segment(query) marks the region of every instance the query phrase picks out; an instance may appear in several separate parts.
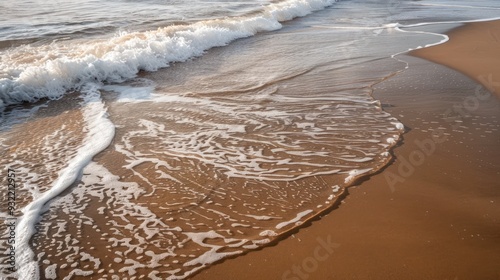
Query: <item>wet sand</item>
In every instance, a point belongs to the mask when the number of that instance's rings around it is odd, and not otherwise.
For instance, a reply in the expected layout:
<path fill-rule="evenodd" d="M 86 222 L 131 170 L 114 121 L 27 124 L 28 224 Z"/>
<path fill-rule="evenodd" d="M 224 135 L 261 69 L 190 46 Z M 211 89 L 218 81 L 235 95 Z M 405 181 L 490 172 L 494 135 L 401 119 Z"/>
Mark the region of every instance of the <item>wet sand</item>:
<path fill-rule="evenodd" d="M 496 80 L 500 80 L 500 64 L 493 61 L 497 59 L 498 34 L 491 28 L 500 26 L 500 21 L 468 24 L 449 33 L 450 43 L 412 53 L 455 68 L 469 77 L 447 67 L 409 56 L 399 57 L 410 63 L 410 69 L 374 87 L 374 97 L 382 102 L 384 109 L 404 123 L 407 131 L 402 142 L 394 149 L 395 161 L 382 171 L 350 188 L 346 198 L 337 209 L 314 221 L 279 243 L 218 264 L 197 274 L 193 279 L 500 279 L 500 187 L 498 181 L 500 177 L 500 103 L 498 98 L 481 88 L 472 79 L 482 82 L 492 91 L 499 89 Z M 489 77 L 489 84 L 477 77 Z"/>

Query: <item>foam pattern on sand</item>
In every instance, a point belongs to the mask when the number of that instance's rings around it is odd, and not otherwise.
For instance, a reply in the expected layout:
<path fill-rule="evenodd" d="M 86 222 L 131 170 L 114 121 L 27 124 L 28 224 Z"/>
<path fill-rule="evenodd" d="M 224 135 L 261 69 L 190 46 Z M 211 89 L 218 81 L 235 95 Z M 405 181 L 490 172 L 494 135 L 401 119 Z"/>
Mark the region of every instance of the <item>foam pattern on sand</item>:
<path fill-rule="evenodd" d="M 63 259 L 66 264 L 60 265 L 44 262 L 46 276 L 57 275 L 68 275 L 63 279 L 69 279 L 73 275 L 82 275 L 108 279 L 119 279 L 136 276 L 143 267 L 151 271 L 148 276 L 151 279 L 176 279 L 183 278 L 205 266 L 227 256 L 241 253 L 245 248 L 256 248 L 258 244 L 267 243 L 269 239 L 263 238 L 253 240 L 233 238 L 229 233 L 220 230 L 196 231 L 184 230 L 176 224 L 173 218 L 165 216 L 161 217 L 151 211 L 147 205 L 138 203 L 138 198 L 146 193 L 137 183 L 121 182 L 118 176 L 111 174 L 104 166 L 91 162 L 84 170 L 82 182 L 68 194 L 54 201 L 50 210 L 43 218 L 43 227 L 34 240 L 36 246 L 42 246 L 46 249 L 38 257 L 42 260 L 53 254 L 57 259 Z M 97 210 L 98 214 L 91 217 L 84 214 L 91 209 Z M 59 237 L 61 242 L 53 242 L 46 236 Z M 78 269 L 71 264 L 79 262 Z M 108 258 L 100 258 L 106 252 Z"/>
<path fill-rule="evenodd" d="M 133 85 L 107 86 L 106 90 L 115 92 L 116 100 L 111 105 L 112 119 L 116 127 L 116 136 L 112 146 L 85 169 L 81 182 L 68 193 L 53 203 L 41 223 L 43 229 L 35 240 L 35 247 L 44 248 L 39 260 L 44 271 L 67 277 L 81 273 L 104 279 L 129 278 L 146 273 L 150 279 L 182 279 L 218 260 L 263 246 L 332 205 L 340 190 L 357 178 L 386 164 L 389 159 L 387 138 L 398 138 L 403 128 L 397 120 L 381 110 L 378 103 L 373 101 L 367 92 L 343 92 L 297 96 L 287 93 L 282 94 L 276 86 L 250 94 L 243 92 L 200 95 L 182 95 L 156 92 L 152 82 L 142 79 Z M 67 265 L 53 267 L 52 259 L 66 259 Z M 135 99 L 130 93 L 135 90 L 140 93 Z M 77 260 L 79 267 L 70 267 Z"/>

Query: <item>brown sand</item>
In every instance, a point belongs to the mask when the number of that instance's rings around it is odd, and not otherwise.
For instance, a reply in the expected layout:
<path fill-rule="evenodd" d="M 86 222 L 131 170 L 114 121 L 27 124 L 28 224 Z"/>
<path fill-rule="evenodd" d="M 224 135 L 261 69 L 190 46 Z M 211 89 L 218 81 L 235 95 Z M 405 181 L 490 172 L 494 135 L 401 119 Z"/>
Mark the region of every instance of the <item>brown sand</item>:
<path fill-rule="evenodd" d="M 500 76 L 499 72 L 500 58 L 500 21 L 491 21 L 487 22 L 470 23 L 463 27 L 454 30 L 449 33 L 450 40 L 448 44 L 443 44 L 415 51 L 411 54 L 428 60 L 448 66 L 465 74 L 482 84 L 490 90 L 500 96 Z M 474 34 L 474 37 L 466 36 L 461 36 L 461 34 Z"/>
<path fill-rule="evenodd" d="M 193 279 L 412 279 L 500 279 L 500 136 L 499 130 L 500 102 L 494 96 L 480 91 L 474 83 L 461 74 L 417 58 L 402 57 L 410 62 L 410 69 L 401 75 L 384 82 L 375 88 L 374 95 L 384 103 L 388 112 L 397 117 L 408 127 L 403 144 L 394 150 L 395 161 L 382 172 L 350 189 L 347 197 L 340 207 L 275 245 L 225 261 L 195 275 Z M 500 80 L 500 65 L 497 51 L 499 40 L 500 21 L 469 24 L 450 33 L 451 41 L 443 45 L 414 53 L 455 68 L 477 80 L 479 76 L 490 77 L 490 81 Z M 416 145 L 416 141 L 429 143 L 432 139 L 438 140 L 425 151 Z M 400 86 L 410 82 L 418 87 L 401 92 Z M 410 169 L 404 169 L 404 163 L 414 157 Z M 442 131 L 438 138 L 432 138 L 431 131 Z M 498 84 L 491 86 L 484 84 L 498 92 Z M 333 244 L 325 250 L 324 244 L 329 242 Z"/>

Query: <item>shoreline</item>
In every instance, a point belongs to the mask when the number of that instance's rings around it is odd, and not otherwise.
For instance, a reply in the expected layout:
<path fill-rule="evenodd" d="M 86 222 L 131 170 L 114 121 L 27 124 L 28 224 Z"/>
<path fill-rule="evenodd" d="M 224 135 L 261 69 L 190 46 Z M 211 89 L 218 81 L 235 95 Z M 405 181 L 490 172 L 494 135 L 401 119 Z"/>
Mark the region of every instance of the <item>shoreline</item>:
<path fill-rule="evenodd" d="M 500 81 L 500 75 L 498 70 L 500 63 L 500 56 L 491 55 L 486 55 L 490 53 L 494 54 L 500 47 L 500 20 L 492 20 L 494 21 L 474 22 L 469 23 L 448 32 L 449 42 L 425 48 L 414 50 L 409 54 L 443 65 L 460 72 L 468 76 L 484 86 L 491 92 L 496 94 L 500 99 Z M 461 36 L 462 33 L 474 34 L 473 39 L 468 36 Z"/>
<path fill-rule="evenodd" d="M 391 106 L 384 109 L 399 119 L 409 128 L 402 143 L 393 150 L 395 161 L 380 173 L 373 175 L 347 190 L 347 198 L 341 202 L 339 207 L 279 243 L 233 259 L 228 259 L 196 274 L 192 279 L 213 279 L 223 277 L 244 279 L 498 279 L 500 271 L 496 264 L 500 261 L 500 228 L 499 193 L 495 186 L 498 176 L 498 127 L 498 99 L 489 97 L 476 84 L 454 70 L 419 59 L 405 56 L 405 60 L 410 60 L 410 68 L 398 77 L 394 77 L 375 87 L 374 97 Z M 486 75 L 493 87 L 482 81 L 492 91 L 499 92 L 494 82 L 500 71 L 494 64 L 484 73 L 474 64 L 461 63 L 450 50 L 467 50 L 471 45 L 462 46 L 460 42 L 476 43 L 471 36 L 484 34 L 491 25 L 500 25 L 500 21 L 467 24 L 448 33 L 451 41 L 430 48 L 413 51 L 411 55 L 426 53 L 426 59 L 437 62 L 434 58 L 453 59 L 452 63 L 441 63 L 480 81 L 477 76 Z M 462 115 L 456 112 L 443 117 L 450 108 L 467 100 L 477 102 L 479 108 Z M 474 52 L 485 60 L 495 57 L 494 47 L 483 40 L 475 48 L 483 48 L 489 52 Z M 408 86 L 408 80 L 414 82 L 423 79 L 419 89 L 412 89 L 403 94 L 398 89 L 402 84 Z M 489 127 L 476 137 L 477 123 Z M 460 126 L 450 124 L 449 116 L 461 122 Z M 416 155 L 424 155 L 423 160 L 413 157 L 413 167 L 409 156 Z M 440 81 L 434 77 L 447 77 L 447 81 Z M 443 138 L 434 139 L 432 131 Z M 446 52 L 450 55 L 440 57 L 439 52 Z M 430 85 L 422 76 L 433 80 Z"/>
<path fill-rule="evenodd" d="M 452 31 L 470 47 L 464 48 L 452 35 L 453 43 L 435 57 L 461 58 L 470 53 L 495 59 L 500 33 L 482 26 L 466 31 L 457 28 L 471 18 L 485 18 L 500 7 L 488 0 L 488 7 L 468 6 L 437 7 L 420 3 L 345 1 L 311 15 L 287 21 L 271 31 L 240 38 L 239 29 L 248 22 L 239 16 L 229 22 L 231 40 L 192 57 L 192 51 L 213 45 L 228 36 L 226 20 L 211 12 L 215 29 L 191 29 L 195 14 L 186 15 L 189 26 L 171 30 L 162 23 L 144 22 L 144 27 L 163 25 L 157 30 L 112 34 L 108 43 L 97 39 L 89 33 L 76 34 L 84 44 L 75 44 L 71 39 L 15 48 L 5 53 L 6 93 L 22 94 L 30 102 L 38 96 L 63 96 L 4 107 L 0 144 L 6 147 L 0 162 L 15 174 L 19 190 L 11 217 L 17 216 L 16 249 L 4 257 L 0 277 L 54 279 L 58 278 L 279 279 L 499 279 L 500 243 L 500 189 L 500 99 L 462 73 L 469 68 L 484 70 L 477 58 L 462 64 L 464 71 L 436 64 L 414 55 L 408 50 L 444 43 Z M 496 93 L 498 76 L 493 62 L 492 69 L 471 76 Z M 187 60 L 157 69 L 149 63 L 174 59 L 179 53 Z M 109 74 L 130 73 L 134 78 L 106 83 Z M 4 265 L 14 256 L 17 261 L 15 274 Z M 256 3 L 249 3 L 227 12 L 242 13 Z M 101 47 L 108 44 L 116 55 L 101 61 L 109 52 Z M 67 22 L 55 20 L 53 28 L 64 28 Z M 146 64 L 154 68 L 143 68 L 135 75 L 136 66 Z M 296 6 L 292 11 L 301 15 L 305 8 Z M 249 22 L 254 26 L 268 26 L 268 22 Z M 385 24 L 397 20 L 410 25 Z M 103 149 L 93 157 L 96 147 L 95 143 Z M 15 26 L 11 30 L 26 30 L 25 26 Z M 7 233 L 0 242 L 10 243 Z M 84 61 L 99 61 L 97 66 Z M 95 20 L 94 13 L 84 17 Z M 84 73 L 84 79 L 72 79 Z"/>

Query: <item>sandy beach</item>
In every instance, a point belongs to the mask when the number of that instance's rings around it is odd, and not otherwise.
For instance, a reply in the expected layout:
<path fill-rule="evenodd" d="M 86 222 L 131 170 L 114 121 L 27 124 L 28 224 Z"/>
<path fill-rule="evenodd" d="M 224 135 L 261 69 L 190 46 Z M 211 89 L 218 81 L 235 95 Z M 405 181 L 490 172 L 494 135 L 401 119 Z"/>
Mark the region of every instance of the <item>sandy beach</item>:
<path fill-rule="evenodd" d="M 446 65 L 456 70 L 415 57 L 404 56 L 404 60 L 410 63 L 410 68 L 402 74 L 385 81 L 374 88 L 374 98 L 380 99 L 386 110 L 405 124 L 406 132 L 400 145 L 394 149 L 395 160 L 387 168 L 350 188 L 346 199 L 334 210 L 297 231 L 291 236 L 273 245 L 215 265 L 196 275 L 193 279 L 431 279 L 500 279 L 500 191 L 498 182 L 500 163 L 500 103 L 498 97 L 489 93 L 494 91 L 498 93 L 500 74 L 497 51 L 499 42 L 500 21 L 467 24 L 448 33 L 450 41 L 441 45 L 413 52 L 413 55 Z M 478 86 L 475 81 L 482 82 L 489 92 Z"/>
<path fill-rule="evenodd" d="M 0 164 L 7 173 L 0 179 L 5 195 L 0 196 L 4 226 L 0 232 L 0 279 L 177 279 L 500 279 L 500 98 L 499 21 L 476 21 L 498 17 L 499 2 L 491 0 L 473 2 L 449 0 L 393 1 L 337 0 L 175 1 L 99 1 L 69 0 L 63 4 L 23 0 L 2 6 L 6 16 L 0 23 L 0 147 Z"/>

